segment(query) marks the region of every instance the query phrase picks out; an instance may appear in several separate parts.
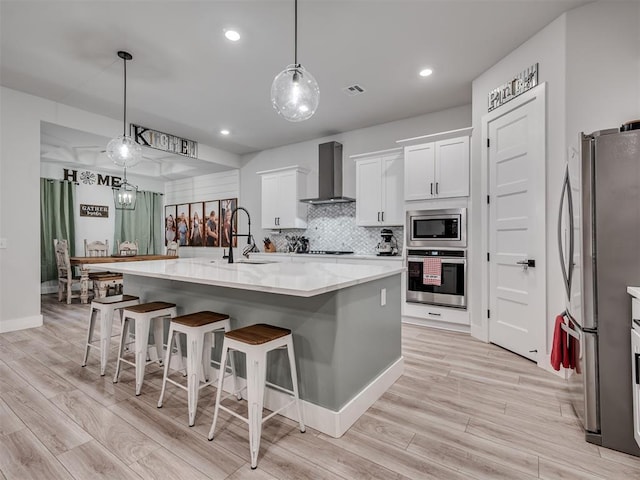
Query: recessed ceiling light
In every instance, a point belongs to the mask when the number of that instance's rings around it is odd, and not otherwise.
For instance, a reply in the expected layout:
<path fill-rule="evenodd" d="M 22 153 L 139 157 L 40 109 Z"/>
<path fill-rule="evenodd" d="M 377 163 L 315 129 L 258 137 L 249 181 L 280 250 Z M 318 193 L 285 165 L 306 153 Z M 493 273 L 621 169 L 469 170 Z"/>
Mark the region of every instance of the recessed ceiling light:
<path fill-rule="evenodd" d="M 234 42 L 239 40 L 240 39 L 240 35 L 237 31 L 233 30 L 226 30 L 225 33 L 225 37 L 229 40 Z"/>
<path fill-rule="evenodd" d="M 430 76 L 433 72 L 433 70 L 428 68 L 427 68 L 420 70 L 419 75 L 422 77 L 426 77 Z"/>
<path fill-rule="evenodd" d="M 221 131 L 220 129 L 220 134 L 225 136 L 230 134 L 230 131 L 227 129 L 222 129 Z"/>

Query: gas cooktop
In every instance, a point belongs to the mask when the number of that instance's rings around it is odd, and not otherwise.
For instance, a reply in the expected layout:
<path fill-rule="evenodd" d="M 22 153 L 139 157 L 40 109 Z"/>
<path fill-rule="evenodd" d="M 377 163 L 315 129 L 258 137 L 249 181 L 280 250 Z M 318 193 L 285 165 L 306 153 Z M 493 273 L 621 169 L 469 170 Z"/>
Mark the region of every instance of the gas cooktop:
<path fill-rule="evenodd" d="M 344 251 L 324 250 L 312 250 L 307 253 L 312 254 L 316 254 L 337 255 L 343 255 L 352 254 L 355 252 L 351 251 Z"/>

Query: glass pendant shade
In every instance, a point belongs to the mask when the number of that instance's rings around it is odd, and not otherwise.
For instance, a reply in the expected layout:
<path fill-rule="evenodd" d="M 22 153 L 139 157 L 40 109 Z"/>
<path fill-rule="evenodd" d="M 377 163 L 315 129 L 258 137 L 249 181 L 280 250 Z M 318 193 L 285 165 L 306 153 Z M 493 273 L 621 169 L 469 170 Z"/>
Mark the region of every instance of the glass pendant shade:
<path fill-rule="evenodd" d="M 136 205 L 137 190 L 138 190 L 137 186 L 128 183 L 125 176 L 124 180 L 119 187 L 113 189 L 115 208 L 119 210 L 134 210 Z"/>
<path fill-rule="evenodd" d="M 116 165 L 127 168 L 137 165 L 142 160 L 142 147 L 138 144 L 130 137 L 126 135 L 122 135 L 111 140 L 106 147 L 106 154 Z"/>
<path fill-rule="evenodd" d="M 318 106 L 320 93 L 318 84 L 313 76 L 300 65 L 292 65 L 288 66 L 276 76 L 272 84 L 271 91 L 271 99 L 274 109 L 287 120 L 293 122 L 297 122 L 305 120 L 311 117 L 315 112 Z"/>

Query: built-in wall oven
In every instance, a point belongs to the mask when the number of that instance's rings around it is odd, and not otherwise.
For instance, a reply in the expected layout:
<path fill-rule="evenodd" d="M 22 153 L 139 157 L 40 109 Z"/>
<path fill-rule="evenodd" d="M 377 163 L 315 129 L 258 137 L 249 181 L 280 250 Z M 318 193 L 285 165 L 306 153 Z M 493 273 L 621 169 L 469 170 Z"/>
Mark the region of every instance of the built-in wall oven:
<path fill-rule="evenodd" d="M 411 302 L 446 306 L 467 309 L 466 257 L 466 250 L 459 250 L 449 249 L 445 250 L 427 249 L 407 249 L 407 282 L 406 301 Z M 439 278 L 437 282 L 427 281 L 426 269 L 433 265 L 433 259 L 437 259 L 436 265 L 440 264 L 439 273 Z"/>
<path fill-rule="evenodd" d="M 467 208 L 457 208 L 455 209 L 447 209 L 408 211 L 406 215 L 407 248 L 434 248 L 447 247 L 462 248 L 466 247 L 467 237 L 466 233 L 467 221 Z"/>

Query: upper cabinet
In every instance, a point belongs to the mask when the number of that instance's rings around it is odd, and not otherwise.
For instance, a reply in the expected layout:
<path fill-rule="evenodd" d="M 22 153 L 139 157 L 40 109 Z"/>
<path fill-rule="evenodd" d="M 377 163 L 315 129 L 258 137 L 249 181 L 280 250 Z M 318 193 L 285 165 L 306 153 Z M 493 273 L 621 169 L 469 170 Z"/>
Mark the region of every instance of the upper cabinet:
<path fill-rule="evenodd" d="M 259 172 L 256 172 L 261 175 L 262 193 L 261 225 L 263 229 L 275 228 L 279 229 L 298 228 L 307 228 L 307 206 L 298 201 L 306 196 L 306 177 L 308 170 L 295 166 L 285 168 Z"/>
<path fill-rule="evenodd" d="M 361 226 L 392 226 L 403 225 L 403 157 L 401 148 L 350 156 L 356 163 L 356 225 Z"/>
<path fill-rule="evenodd" d="M 408 201 L 441 198 L 464 197 L 469 195 L 469 136 L 465 135 L 424 143 L 416 144 L 404 147 L 404 198 Z M 438 136 L 427 136 L 423 139 Z M 409 139 L 401 142 L 407 142 L 414 139 Z"/>

